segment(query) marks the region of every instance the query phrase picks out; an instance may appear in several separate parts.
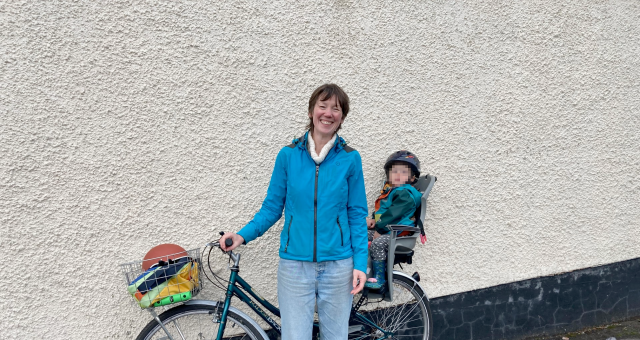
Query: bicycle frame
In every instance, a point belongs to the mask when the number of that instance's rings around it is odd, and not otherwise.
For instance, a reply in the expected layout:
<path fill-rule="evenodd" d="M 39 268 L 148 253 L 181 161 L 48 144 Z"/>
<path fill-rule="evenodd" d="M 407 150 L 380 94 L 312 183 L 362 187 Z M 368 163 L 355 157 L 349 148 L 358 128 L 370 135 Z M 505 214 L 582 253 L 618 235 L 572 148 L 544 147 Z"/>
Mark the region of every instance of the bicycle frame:
<path fill-rule="evenodd" d="M 280 318 L 280 313 L 279 309 L 254 291 L 251 286 L 243 279 L 238 275 L 239 269 L 240 254 L 235 254 L 231 251 L 229 255 L 234 262 L 234 265 L 230 267 L 231 273 L 230 272 L 229 282 L 225 296 L 225 300 L 220 318 L 220 325 L 218 331 L 217 339 L 222 339 L 223 334 L 225 329 L 228 311 L 231 304 L 231 300 L 234 295 L 247 305 L 279 334 L 281 334 L 281 326 L 266 313 L 253 299 L 270 312 Z M 351 319 L 355 319 L 362 324 L 377 329 L 385 335 L 381 340 L 393 335 L 393 334 L 384 330 L 361 314 L 352 310 Z M 314 329 L 320 328 L 318 323 L 313 324 Z M 250 298 L 245 292 L 249 292 Z"/>
<path fill-rule="evenodd" d="M 281 335 L 281 326 L 254 301 L 255 300 L 270 312 L 280 318 L 280 313 L 279 309 L 263 298 L 252 289 L 251 285 L 239 276 L 237 271 L 232 271 L 229 280 L 229 284 L 227 290 L 221 317 L 220 318 L 220 326 L 218 330 L 218 339 L 221 339 L 226 323 L 226 318 L 231 301 L 234 294 L 243 302 L 246 304 L 274 329 Z M 389 336 L 392 336 L 392 333 L 383 330 L 360 313 L 356 312 L 351 316 L 361 323 L 377 329 L 386 336 L 380 339 L 385 339 Z M 319 328 L 318 324 L 314 323 L 313 328 Z M 250 298 L 245 292 L 246 290 L 253 299 Z M 242 290 L 235 284 L 237 283 L 244 291 Z"/>
<path fill-rule="evenodd" d="M 262 306 L 277 317 L 281 316 L 279 309 L 254 291 L 251 286 L 243 279 L 239 275 L 239 265 L 241 254 L 233 253 L 231 250 L 228 254 L 233 261 L 233 265 L 229 268 L 231 272 L 221 315 L 218 317 L 220 324 L 217 335 L 217 339 L 221 340 L 226 326 L 228 312 L 231 304 L 231 300 L 234 295 L 247 305 L 279 334 L 281 334 L 281 326 L 254 301 L 253 298 Z M 384 335 L 380 340 L 386 339 L 394 335 L 393 333 L 384 330 L 356 310 L 352 309 L 350 319 L 356 321 L 363 326 L 366 325 L 372 328 L 376 329 Z M 363 294 L 360 300 L 357 304 L 358 308 L 363 299 L 367 299 L 368 289 L 364 288 Z M 313 327 L 316 330 L 320 329 L 318 323 L 314 322 Z M 218 246 L 213 244 L 208 244 L 204 247 L 211 246 Z M 249 292 L 250 298 L 245 292 Z"/>
<path fill-rule="evenodd" d="M 263 298 L 254 291 L 250 285 L 239 276 L 237 271 L 234 271 L 232 267 L 222 313 L 220 320 L 220 326 L 218 330 L 218 339 L 221 339 L 226 325 L 226 319 L 232 296 L 236 295 L 240 300 L 246 304 L 274 329 L 281 335 L 281 326 L 274 320 L 253 300 L 244 292 L 245 291 L 261 305 L 270 312 L 280 318 L 280 313 L 279 309 Z M 235 284 L 237 283 L 244 291 L 242 290 Z"/>
<path fill-rule="evenodd" d="M 217 338 L 218 340 L 222 339 L 226 324 L 228 311 L 231 303 L 231 298 L 235 295 L 246 304 L 274 329 L 281 335 L 281 326 L 274 320 L 258 305 L 244 291 L 248 292 L 256 301 L 270 312 L 280 318 L 280 313 L 279 309 L 256 293 L 248 283 L 238 275 L 239 269 L 240 254 L 235 254 L 231 251 L 229 255 L 234 262 L 233 266 L 229 267 L 231 271 L 230 276 L 221 317 L 219 318 L 220 322 Z"/>

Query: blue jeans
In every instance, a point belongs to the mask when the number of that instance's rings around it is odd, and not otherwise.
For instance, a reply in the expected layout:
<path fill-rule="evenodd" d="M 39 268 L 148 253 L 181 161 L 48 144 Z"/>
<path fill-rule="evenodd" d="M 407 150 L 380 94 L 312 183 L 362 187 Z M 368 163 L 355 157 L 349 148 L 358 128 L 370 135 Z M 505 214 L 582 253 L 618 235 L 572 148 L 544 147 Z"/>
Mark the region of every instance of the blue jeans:
<path fill-rule="evenodd" d="M 353 297 L 350 293 L 352 289 L 353 265 L 353 258 L 343 260 L 320 262 L 309 262 L 280 259 L 278 271 L 278 300 L 281 313 L 282 340 L 311 340 L 314 317 L 314 307 L 317 302 L 321 336 L 323 340 L 343 340 L 348 338 L 348 323 Z"/>

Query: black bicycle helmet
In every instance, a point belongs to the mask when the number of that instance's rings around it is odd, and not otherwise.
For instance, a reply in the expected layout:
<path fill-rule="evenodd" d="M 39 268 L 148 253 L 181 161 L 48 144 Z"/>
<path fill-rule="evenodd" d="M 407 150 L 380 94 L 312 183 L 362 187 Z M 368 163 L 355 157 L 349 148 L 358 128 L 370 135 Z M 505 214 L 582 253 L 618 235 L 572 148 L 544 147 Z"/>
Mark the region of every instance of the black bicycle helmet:
<path fill-rule="evenodd" d="M 384 166 L 385 172 L 388 177 L 389 170 L 392 164 L 396 162 L 403 162 L 408 164 L 411 168 L 414 176 L 417 178 L 420 176 L 420 162 L 416 155 L 409 151 L 405 150 L 401 150 L 391 154 L 388 158 Z"/>

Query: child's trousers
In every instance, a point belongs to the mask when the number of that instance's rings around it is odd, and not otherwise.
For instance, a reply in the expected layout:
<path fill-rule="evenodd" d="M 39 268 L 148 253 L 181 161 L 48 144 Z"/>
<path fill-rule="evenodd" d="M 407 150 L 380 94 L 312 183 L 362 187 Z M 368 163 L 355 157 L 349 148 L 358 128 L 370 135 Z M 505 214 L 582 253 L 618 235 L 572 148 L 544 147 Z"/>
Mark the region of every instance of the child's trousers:
<path fill-rule="evenodd" d="M 389 242 L 391 237 L 390 233 L 384 234 L 377 238 L 378 239 L 373 240 L 374 230 L 368 230 L 368 237 L 369 241 L 372 241 L 371 246 L 369 250 L 369 253 L 373 261 L 386 261 L 387 257 L 388 249 Z"/>

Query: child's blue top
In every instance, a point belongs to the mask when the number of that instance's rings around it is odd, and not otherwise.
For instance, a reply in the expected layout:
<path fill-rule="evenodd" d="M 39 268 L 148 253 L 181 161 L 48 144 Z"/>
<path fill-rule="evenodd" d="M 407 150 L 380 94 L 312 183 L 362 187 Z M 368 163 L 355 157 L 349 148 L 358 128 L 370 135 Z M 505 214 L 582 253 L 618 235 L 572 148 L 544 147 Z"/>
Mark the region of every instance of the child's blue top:
<path fill-rule="evenodd" d="M 409 184 L 390 189 L 391 191 L 387 198 L 380 200 L 380 206 L 374 215 L 376 220 L 375 229 L 379 234 L 384 234 L 390 232 L 386 225 L 399 225 L 414 226 L 415 224 L 412 218 L 420 202 L 422 195 L 419 191 Z"/>

